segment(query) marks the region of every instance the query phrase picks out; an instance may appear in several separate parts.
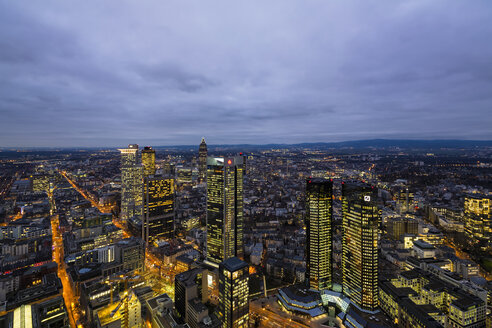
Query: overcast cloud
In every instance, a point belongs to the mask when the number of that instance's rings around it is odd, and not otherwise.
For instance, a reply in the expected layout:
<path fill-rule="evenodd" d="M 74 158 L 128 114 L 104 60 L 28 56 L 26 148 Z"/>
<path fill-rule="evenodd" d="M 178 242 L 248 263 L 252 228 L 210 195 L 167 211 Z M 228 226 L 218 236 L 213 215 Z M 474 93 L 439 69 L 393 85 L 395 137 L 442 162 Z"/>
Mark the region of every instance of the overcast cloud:
<path fill-rule="evenodd" d="M 393 1 L 287 1 L 121 1 L 40 1 L 0 0 L 0 146 L 121 146 L 131 142 L 154 145 L 198 144 L 203 135 L 210 144 L 326 142 L 375 138 L 492 139 L 492 1 Z"/>

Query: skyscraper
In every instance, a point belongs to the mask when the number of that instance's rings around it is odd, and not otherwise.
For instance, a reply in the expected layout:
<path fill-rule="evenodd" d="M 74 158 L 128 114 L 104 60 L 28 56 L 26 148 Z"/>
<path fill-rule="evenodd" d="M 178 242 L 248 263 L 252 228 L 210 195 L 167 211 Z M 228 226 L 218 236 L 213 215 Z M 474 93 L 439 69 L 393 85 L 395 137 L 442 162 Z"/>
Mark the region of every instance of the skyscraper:
<path fill-rule="evenodd" d="M 124 168 L 135 165 L 138 163 L 137 153 L 138 155 L 138 145 L 136 144 L 131 144 L 127 146 L 129 147 L 128 148 L 120 149 L 119 150 L 121 154 L 121 168 Z"/>
<path fill-rule="evenodd" d="M 121 156 L 121 216 L 120 214 L 121 219 L 126 220 L 134 216 L 138 216 L 141 217 L 142 213 L 143 201 L 142 197 L 143 193 L 142 191 L 143 185 L 143 168 L 138 159 L 138 145 L 132 144 L 127 147 L 129 148 L 119 149 Z"/>
<path fill-rule="evenodd" d="M 204 182 L 206 181 L 207 169 L 207 146 L 204 138 L 202 138 L 199 148 L 199 159 L 198 163 L 199 169 L 199 182 Z"/>
<path fill-rule="evenodd" d="M 344 182 L 342 186 L 343 239 L 342 242 L 342 257 L 343 291 L 351 300 L 354 303 L 364 310 L 374 311 L 378 306 L 378 235 L 381 218 L 380 210 L 377 205 L 377 195 L 374 190 L 370 185 L 359 182 Z"/>
<path fill-rule="evenodd" d="M 310 289 L 321 290 L 330 288 L 332 283 L 332 219 L 333 185 L 332 181 L 323 179 L 308 179 L 306 188 L 307 190 L 307 202 L 306 207 L 307 211 L 306 220 L 306 252 L 307 256 L 306 267 L 307 279 Z"/>
<path fill-rule="evenodd" d="M 248 279 L 248 265 L 236 257 L 232 257 L 221 263 L 219 267 L 219 304 L 218 311 L 222 324 L 222 328 L 247 328 L 249 319 L 249 307 L 248 298 L 249 294 Z"/>
<path fill-rule="evenodd" d="M 207 261 L 217 266 L 223 261 L 231 257 L 236 256 L 243 259 L 243 158 L 238 156 L 221 158 L 208 157 L 207 162 Z"/>
<path fill-rule="evenodd" d="M 155 239 L 171 239 L 174 235 L 174 220 L 175 216 L 174 199 L 174 179 L 168 177 L 156 176 L 153 175 L 145 177 L 144 190 L 144 213 L 142 227 L 142 238 L 147 244 L 151 244 Z"/>
<path fill-rule="evenodd" d="M 142 162 L 144 169 L 144 176 L 148 176 L 153 175 L 156 173 L 155 159 L 155 150 L 150 147 L 145 147 L 142 151 Z"/>

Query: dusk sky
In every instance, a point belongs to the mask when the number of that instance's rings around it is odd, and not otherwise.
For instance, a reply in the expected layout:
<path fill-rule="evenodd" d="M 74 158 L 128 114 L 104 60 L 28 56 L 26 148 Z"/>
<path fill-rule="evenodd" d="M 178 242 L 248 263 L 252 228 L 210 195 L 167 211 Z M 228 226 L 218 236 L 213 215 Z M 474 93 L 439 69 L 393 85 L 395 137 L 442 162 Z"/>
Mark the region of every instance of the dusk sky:
<path fill-rule="evenodd" d="M 123 146 L 129 143 L 145 145 L 171 145 L 198 144 L 203 135 L 209 144 L 327 142 L 376 138 L 443 139 L 492 140 L 492 1 L 382 1 L 180 1 L 38 1 L 0 0 L 0 146 Z"/>

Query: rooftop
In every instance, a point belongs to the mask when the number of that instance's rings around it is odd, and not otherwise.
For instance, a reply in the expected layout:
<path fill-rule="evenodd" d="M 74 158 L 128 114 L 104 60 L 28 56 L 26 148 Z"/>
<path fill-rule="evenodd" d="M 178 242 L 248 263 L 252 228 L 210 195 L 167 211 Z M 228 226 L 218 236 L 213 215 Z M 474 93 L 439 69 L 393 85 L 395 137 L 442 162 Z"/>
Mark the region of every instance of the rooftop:
<path fill-rule="evenodd" d="M 222 262 L 221 265 L 222 266 L 226 269 L 231 272 L 237 271 L 243 268 L 248 267 L 248 264 L 245 262 L 236 257 L 232 257 Z"/>
<path fill-rule="evenodd" d="M 435 250 L 435 247 L 432 245 L 424 241 L 420 240 L 415 240 L 414 242 L 414 246 L 416 246 L 421 249 L 431 250 Z"/>
<path fill-rule="evenodd" d="M 197 275 L 203 272 L 203 269 L 199 268 L 196 268 L 189 270 L 176 275 L 175 279 L 180 282 L 182 283 L 186 286 L 192 286 L 196 284 L 195 280 Z"/>

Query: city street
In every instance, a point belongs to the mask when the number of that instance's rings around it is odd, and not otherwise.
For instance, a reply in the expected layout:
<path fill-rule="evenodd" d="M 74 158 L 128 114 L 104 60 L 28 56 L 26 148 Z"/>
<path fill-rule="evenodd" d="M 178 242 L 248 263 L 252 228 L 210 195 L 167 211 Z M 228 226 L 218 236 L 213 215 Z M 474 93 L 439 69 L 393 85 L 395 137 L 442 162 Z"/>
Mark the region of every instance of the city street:
<path fill-rule="evenodd" d="M 63 239 L 59 227 L 59 219 L 57 215 L 51 217 L 53 248 L 53 259 L 58 265 L 58 270 L 57 274 L 62 283 L 63 289 L 63 296 L 67 310 L 71 328 L 79 328 L 83 327 L 80 323 L 82 317 L 80 311 L 78 301 L 73 292 L 66 269 L 66 265 L 64 261 L 64 256 Z"/>

